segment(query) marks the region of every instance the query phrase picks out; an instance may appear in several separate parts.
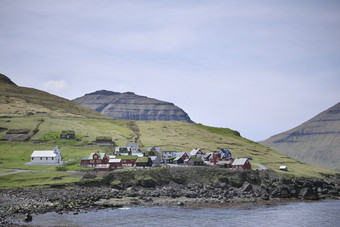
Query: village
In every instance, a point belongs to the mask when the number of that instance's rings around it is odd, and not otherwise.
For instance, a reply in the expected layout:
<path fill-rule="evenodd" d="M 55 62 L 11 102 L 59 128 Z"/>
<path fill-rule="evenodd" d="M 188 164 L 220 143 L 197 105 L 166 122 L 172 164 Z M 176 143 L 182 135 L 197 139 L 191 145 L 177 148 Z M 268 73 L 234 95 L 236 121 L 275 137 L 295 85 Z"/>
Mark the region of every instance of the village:
<path fill-rule="evenodd" d="M 246 170 L 251 169 L 250 157 L 240 158 L 233 158 L 230 150 L 226 148 L 210 153 L 205 153 L 202 149 L 196 148 L 192 149 L 190 152 L 182 152 L 163 150 L 157 146 L 149 147 L 145 150 L 141 150 L 138 143 L 127 143 L 125 147 L 118 146 L 114 147 L 112 153 L 104 153 L 99 151 L 89 154 L 89 156 L 81 159 L 79 165 L 81 167 L 92 169 L 99 171 L 109 171 L 117 169 L 130 168 L 147 168 L 158 167 L 162 165 L 169 167 L 178 166 L 216 166 L 222 168 L 227 168 L 239 170 Z M 53 150 L 41 151 L 33 151 L 30 162 L 26 165 L 59 165 L 65 163 L 61 159 L 61 151 L 58 145 Z M 109 146 L 113 147 L 112 137 L 101 136 L 96 138 L 96 141 L 91 142 L 94 145 L 105 146 Z M 66 131 L 68 135 L 62 133 L 60 136 L 61 139 L 70 139 L 74 138 L 74 132 L 70 131 Z"/>

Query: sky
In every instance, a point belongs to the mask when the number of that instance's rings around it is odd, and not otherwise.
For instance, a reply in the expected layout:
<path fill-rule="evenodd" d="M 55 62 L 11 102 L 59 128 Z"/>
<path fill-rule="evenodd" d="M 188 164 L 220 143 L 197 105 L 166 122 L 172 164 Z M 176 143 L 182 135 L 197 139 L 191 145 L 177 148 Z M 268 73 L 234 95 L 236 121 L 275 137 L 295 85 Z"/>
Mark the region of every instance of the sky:
<path fill-rule="evenodd" d="M 210 126 L 229 128 L 239 131 L 242 136 L 255 141 L 259 141 L 297 126 L 336 104 L 340 101 L 340 0 L 287 0 L 283 1 L 249 0 L 222 1 L 214 0 L 96 0 L 0 0 L 0 73 L 4 74 L 19 86 L 36 88 L 69 99 L 73 99 L 101 89 L 122 92 L 130 91 L 142 95 L 173 103 L 183 109 L 195 122 Z"/>

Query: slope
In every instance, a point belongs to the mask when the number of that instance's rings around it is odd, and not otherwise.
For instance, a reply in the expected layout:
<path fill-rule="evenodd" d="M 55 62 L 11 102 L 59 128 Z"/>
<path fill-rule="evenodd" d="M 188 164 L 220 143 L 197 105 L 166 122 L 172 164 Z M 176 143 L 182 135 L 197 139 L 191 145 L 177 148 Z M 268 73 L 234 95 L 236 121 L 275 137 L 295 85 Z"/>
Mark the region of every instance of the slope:
<path fill-rule="evenodd" d="M 284 154 L 310 164 L 329 169 L 340 171 L 340 102 L 332 107 L 321 113 L 297 127 L 290 130 L 271 137 L 268 139 L 259 143 L 273 148 Z"/>
<path fill-rule="evenodd" d="M 24 116 L 37 114 L 42 115 L 58 116 L 81 117 L 85 117 L 104 118 L 106 117 L 90 109 L 83 107 L 79 105 L 74 102 L 68 100 L 36 89 L 23 87 L 18 86 L 12 82 L 9 78 L 2 74 L 0 74 L 0 116 L 5 117 Z"/>
<path fill-rule="evenodd" d="M 101 90 L 102 91 L 97 91 L 75 99 L 74 101 L 79 104 L 97 111 L 109 117 L 120 119 L 135 120 L 158 121 L 177 121 L 188 122 L 192 123 L 192 121 L 188 115 L 180 108 L 176 106 L 172 103 L 162 101 L 144 96 L 137 95 L 131 92 L 127 92 L 123 93 Z"/>

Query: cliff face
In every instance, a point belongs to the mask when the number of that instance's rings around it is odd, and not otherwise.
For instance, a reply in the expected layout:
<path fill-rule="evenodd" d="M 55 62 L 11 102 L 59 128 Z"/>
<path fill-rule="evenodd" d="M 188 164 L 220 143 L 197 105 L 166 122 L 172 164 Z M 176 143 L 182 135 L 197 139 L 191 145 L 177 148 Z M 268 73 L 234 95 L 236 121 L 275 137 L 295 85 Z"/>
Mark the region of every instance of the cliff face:
<path fill-rule="evenodd" d="M 109 117 L 120 119 L 136 120 L 155 121 L 174 121 L 193 122 L 187 114 L 180 108 L 176 106 L 172 103 L 162 101 L 142 96 L 137 95 L 131 92 L 127 92 L 123 93 L 101 90 L 93 93 L 87 94 L 85 96 L 77 98 L 73 101 L 81 105 L 95 110 Z"/>
<path fill-rule="evenodd" d="M 340 102 L 332 107 L 321 113 L 297 127 L 285 132 L 275 135 L 264 141 L 260 142 L 265 145 L 273 148 L 280 152 L 304 162 L 324 168 L 340 171 Z"/>

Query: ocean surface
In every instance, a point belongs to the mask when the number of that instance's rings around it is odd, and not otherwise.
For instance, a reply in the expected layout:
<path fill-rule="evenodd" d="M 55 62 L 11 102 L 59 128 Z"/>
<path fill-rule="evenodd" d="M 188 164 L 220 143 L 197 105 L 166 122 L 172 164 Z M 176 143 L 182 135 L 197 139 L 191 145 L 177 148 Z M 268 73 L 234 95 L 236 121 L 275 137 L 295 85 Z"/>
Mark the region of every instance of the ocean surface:
<path fill-rule="evenodd" d="M 276 227 L 283 226 L 304 226 L 308 227 L 315 226 L 320 226 L 324 227 L 329 226 L 340 227 L 340 200 L 326 200 L 328 201 L 314 202 L 282 203 L 283 204 L 230 208 L 219 209 L 203 208 L 162 207 L 137 207 L 114 209 L 106 209 L 76 214 L 71 213 L 59 215 L 53 212 L 39 215 L 33 215 L 33 220 L 29 225 L 54 226 L 179 226 L 211 226 L 215 227 L 220 226 L 272 226 Z"/>

